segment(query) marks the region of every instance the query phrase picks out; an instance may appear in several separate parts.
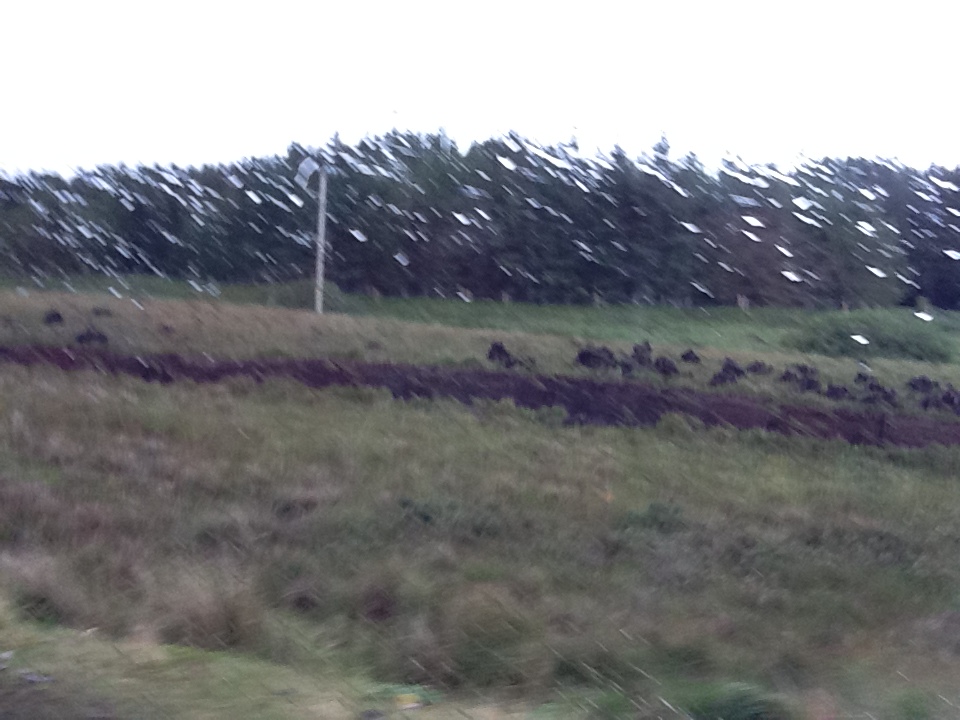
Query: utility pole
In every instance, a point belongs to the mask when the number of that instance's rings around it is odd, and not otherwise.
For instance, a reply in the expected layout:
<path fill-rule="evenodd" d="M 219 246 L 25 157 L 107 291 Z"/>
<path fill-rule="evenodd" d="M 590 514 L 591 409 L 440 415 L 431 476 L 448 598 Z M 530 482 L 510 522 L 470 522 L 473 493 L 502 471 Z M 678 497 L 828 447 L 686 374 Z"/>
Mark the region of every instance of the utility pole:
<path fill-rule="evenodd" d="M 325 231 L 327 191 L 327 173 L 326 168 L 308 156 L 301 161 L 295 181 L 307 192 L 310 177 L 316 172 L 318 176 L 318 199 L 316 251 L 315 304 L 315 311 L 319 314 L 323 313 L 326 250 Z"/>
<path fill-rule="evenodd" d="M 325 168 L 319 167 L 319 173 L 317 233 L 316 248 L 316 275 L 315 298 L 315 309 L 318 314 L 323 314 L 324 286 L 326 250 L 325 231 L 327 188 L 327 174 Z"/>

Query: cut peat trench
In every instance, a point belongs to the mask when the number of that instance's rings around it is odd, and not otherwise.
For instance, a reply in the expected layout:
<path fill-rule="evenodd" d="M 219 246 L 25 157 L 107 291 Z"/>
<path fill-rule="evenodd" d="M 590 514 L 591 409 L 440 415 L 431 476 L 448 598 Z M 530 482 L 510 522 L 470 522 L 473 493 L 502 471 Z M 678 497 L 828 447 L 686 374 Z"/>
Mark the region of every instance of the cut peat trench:
<path fill-rule="evenodd" d="M 849 409 L 830 410 L 800 405 L 773 405 L 754 398 L 676 388 L 664 389 L 633 381 L 608 381 L 577 377 L 531 375 L 499 371 L 317 359 L 209 360 L 188 359 L 178 355 L 126 356 L 100 350 L 30 346 L 26 347 L 0 347 L 0 362 L 26 366 L 49 365 L 65 371 L 89 370 L 134 376 L 146 381 L 165 383 L 186 380 L 206 384 L 238 376 L 261 381 L 268 378 L 288 378 L 314 388 L 337 386 L 386 388 L 399 399 L 446 397 L 469 403 L 476 399 L 509 400 L 524 408 L 564 407 L 570 424 L 652 426 L 666 413 L 679 413 L 697 418 L 709 426 L 726 425 L 741 429 L 759 429 L 789 435 L 842 440 L 855 444 L 921 447 L 932 444 L 960 445 L 960 423 L 937 418 L 912 416 L 881 411 L 861 412 Z"/>

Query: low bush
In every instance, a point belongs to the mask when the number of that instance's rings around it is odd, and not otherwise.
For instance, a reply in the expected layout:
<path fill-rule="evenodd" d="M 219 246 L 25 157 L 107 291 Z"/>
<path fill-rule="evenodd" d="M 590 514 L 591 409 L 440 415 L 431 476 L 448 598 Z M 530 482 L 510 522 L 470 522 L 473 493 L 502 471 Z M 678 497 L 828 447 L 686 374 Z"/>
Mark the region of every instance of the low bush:
<path fill-rule="evenodd" d="M 953 354 L 952 345 L 942 329 L 931 323 L 925 323 L 910 316 L 888 312 L 883 313 L 862 311 L 848 313 L 823 315 L 810 320 L 801 328 L 785 336 L 783 342 L 787 347 L 805 352 L 836 357 L 889 358 L 908 359 L 932 362 L 949 362 Z M 864 345 L 854 340 L 852 336 L 863 336 L 869 343 Z"/>
<path fill-rule="evenodd" d="M 41 554 L 30 554 L 19 556 L 0 556 L 0 584 L 9 594 L 14 611 L 22 618 L 47 625 L 61 625 L 84 629 L 104 619 L 96 601 L 59 558 Z"/>
<path fill-rule="evenodd" d="M 162 642 L 213 650 L 256 647 L 264 637 L 266 609 L 262 601 L 250 586 L 233 579 L 195 570 L 176 573 L 165 579 L 158 591 L 156 614 L 158 618 L 158 635 Z"/>
<path fill-rule="evenodd" d="M 781 702 L 761 689 L 745 683 L 730 683 L 700 686 L 683 705 L 692 720 L 788 720 L 791 716 L 788 710 Z"/>

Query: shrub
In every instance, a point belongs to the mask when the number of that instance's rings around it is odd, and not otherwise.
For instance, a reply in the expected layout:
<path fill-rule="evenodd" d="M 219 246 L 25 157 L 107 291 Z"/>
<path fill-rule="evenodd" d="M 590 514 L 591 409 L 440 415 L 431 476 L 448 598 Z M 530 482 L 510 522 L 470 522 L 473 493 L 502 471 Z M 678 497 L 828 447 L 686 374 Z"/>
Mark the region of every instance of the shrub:
<path fill-rule="evenodd" d="M 0 581 L 9 591 L 14 609 L 24 618 L 46 624 L 58 624 L 80 627 L 89 622 L 96 614 L 93 610 L 94 605 L 85 590 L 67 570 L 64 564 L 54 557 L 45 555 L 26 555 L 17 557 L 11 556 L 0 557 Z"/>
<path fill-rule="evenodd" d="M 263 639 L 266 613 L 263 602 L 250 587 L 235 580 L 197 571 L 176 573 L 164 582 L 157 598 L 158 634 L 162 642 L 215 650 L 242 647 L 253 648 Z"/>
<path fill-rule="evenodd" d="M 785 337 L 783 342 L 786 346 L 804 352 L 837 357 L 874 357 L 911 359 L 930 362 L 948 362 L 953 355 L 950 341 L 941 328 L 900 314 L 862 311 L 851 313 L 822 315 L 807 322 L 804 326 Z M 862 345 L 852 339 L 852 335 L 862 335 L 870 342 L 866 345 Z"/>
<path fill-rule="evenodd" d="M 449 656 L 457 681 L 468 685 L 485 687 L 535 684 L 545 679 L 550 667 L 550 659 L 543 643 L 543 629 L 504 587 L 491 583 L 474 583 L 458 589 L 444 604 L 441 610 L 440 639 Z"/>
<path fill-rule="evenodd" d="M 731 683 L 727 684 L 702 686 L 684 705 L 692 720 L 788 720 L 790 715 L 785 706 L 767 693 L 751 685 L 743 683 Z"/>

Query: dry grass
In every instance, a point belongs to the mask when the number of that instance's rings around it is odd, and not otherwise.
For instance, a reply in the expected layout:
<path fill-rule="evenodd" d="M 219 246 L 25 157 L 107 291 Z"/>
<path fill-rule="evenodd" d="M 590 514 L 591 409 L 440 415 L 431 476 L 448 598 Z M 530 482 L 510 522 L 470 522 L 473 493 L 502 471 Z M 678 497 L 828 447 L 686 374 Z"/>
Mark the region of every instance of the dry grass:
<path fill-rule="evenodd" d="M 109 296 L 47 292 L 23 297 L 9 291 L 0 293 L 0 345 L 33 344 L 63 345 L 73 343 L 76 335 L 87 327 L 96 327 L 109 337 L 108 349 L 125 354 L 179 353 L 194 357 L 241 358 L 264 357 L 324 357 L 382 362 L 449 364 L 471 367 L 493 367 L 485 358 L 492 341 L 503 341 L 512 353 L 535 359 L 537 372 L 620 378 L 619 371 L 590 371 L 574 363 L 578 349 L 591 342 L 587 336 L 553 335 L 486 329 L 459 328 L 365 316 L 330 314 L 319 317 L 313 312 L 205 301 L 142 300 L 141 307 Z M 854 389 L 853 378 L 860 369 L 854 360 L 801 355 L 772 343 L 758 344 L 744 341 L 744 350 L 727 341 L 721 349 L 712 345 L 718 339 L 706 324 L 679 316 L 677 322 L 690 322 L 691 344 L 675 344 L 678 333 L 666 333 L 667 342 L 655 345 L 655 352 L 676 358 L 693 344 L 704 361 L 699 365 L 681 364 L 681 376 L 665 381 L 653 372 L 640 372 L 639 379 L 659 385 L 709 388 L 709 381 L 727 356 L 745 365 L 758 359 L 778 369 L 772 375 L 744 377 L 737 385 L 716 387 L 717 392 L 745 393 L 775 401 L 800 402 L 834 407 L 838 404 L 778 382 L 779 371 L 791 363 L 805 362 L 819 367 L 823 383 L 838 383 Z M 909 379 L 922 374 L 960 386 L 960 365 L 877 359 L 870 364 L 877 378 L 900 392 L 907 412 L 919 412 L 917 401 L 904 386 Z M 613 350 L 629 354 L 633 343 L 652 337 L 640 323 L 630 340 L 612 340 L 607 343 Z M 63 324 L 47 325 L 42 321 L 46 312 L 54 307 L 64 316 Z M 726 318 L 737 333 L 742 334 L 743 320 Z M 95 309 L 108 309 L 109 315 L 95 315 Z M 626 332 L 618 326 L 617 338 Z"/>
<path fill-rule="evenodd" d="M 960 489 L 954 481 L 960 448 L 900 451 L 696 428 L 669 418 L 656 430 L 561 428 L 507 404 L 399 403 L 380 391 L 339 389 L 316 392 L 288 382 L 156 386 L 88 373 L 65 375 L 43 368 L 0 367 L 0 581 L 12 609 L 8 627 L 32 639 L 63 630 L 39 630 L 24 617 L 112 639 L 124 648 L 139 637 L 144 654 L 159 641 L 230 651 L 223 662 L 252 663 L 234 674 L 193 678 L 189 668 L 215 662 L 188 649 L 151 677 L 191 677 L 183 694 L 235 695 L 239 677 L 288 672 L 250 658 L 277 662 L 297 673 L 331 673 L 438 684 L 451 692 L 493 684 L 541 701 L 558 685 L 582 700 L 618 686 L 626 697 L 694 698 L 693 687 L 719 679 L 745 679 L 783 691 L 800 704 L 830 701 L 840 708 L 892 714 L 904 689 L 953 694 L 960 659 L 916 631 L 918 623 L 951 610 L 959 593 Z M 212 304 L 149 303 L 143 310 L 117 302 L 98 320 L 118 351 L 212 353 L 220 355 L 321 354 L 410 361 L 479 361 L 493 337 L 559 371 L 570 368 L 574 339 L 524 336 Z M 105 299 L 79 296 L 17 298 L 3 295 L 0 342 L 63 342 Z M 93 695 L 126 699 L 116 666 L 101 662 L 104 680 Z M 907 363 L 876 364 L 892 377 L 957 371 Z M 57 304 L 67 326 L 43 326 L 42 311 Z M 328 695 L 317 693 L 313 713 L 336 718 Z M 848 363 L 823 360 L 823 371 L 852 372 Z M 782 365 L 797 358 L 768 353 L 761 359 Z M 568 700 L 569 711 L 590 703 Z"/>
<path fill-rule="evenodd" d="M 363 358 L 372 361 L 414 362 L 447 362 L 484 358 L 491 341 L 502 337 L 520 352 L 533 352 L 533 343 L 545 346 L 547 356 L 575 347 L 570 339 L 554 337 L 542 338 L 493 331 L 469 330 L 334 314 L 319 317 L 313 312 L 211 302 L 146 300 L 140 309 L 130 302 L 100 296 L 47 293 L 21 297 L 10 292 L 0 293 L 0 345 L 29 343 L 66 344 L 85 328 L 93 325 L 108 335 L 110 348 L 121 353 L 176 352 L 196 356 L 209 353 L 217 357 L 244 358 L 262 356 L 327 356 Z M 44 325 L 44 314 L 54 307 L 64 316 L 63 324 Z M 108 308 L 110 316 L 94 316 L 94 308 Z"/>
<path fill-rule="evenodd" d="M 567 675 L 563 667 L 609 667 L 639 691 L 649 681 L 629 668 L 638 667 L 661 679 L 741 675 L 783 687 L 827 683 L 847 663 L 921 657 L 928 651 L 908 633 L 881 649 L 865 644 L 946 609 L 960 587 L 953 547 L 960 537 L 960 491 L 951 480 L 959 451 L 894 452 L 723 431 L 550 428 L 507 405 L 486 405 L 473 412 L 450 403 L 398 403 L 381 393 L 305 390 L 292 384 L 157 387 L 90 374 L 65 376 L 43 369 L 4 368 L 0 373 L 4 402 L 0 417 L 2 571 L 23 614 L 120 637 L 138 634 L 199 647 L 235 648 L 296 665 L 325 659 L 397 679 L 459 684 L 526 682 L 544 690 Z M 496 588 L 501 619 L 466 611 L 461 599 L 471 586 Z M 524 611 L 514 623 L 511 603 Z"/>
<path fill-rule="evenodd" d="M 254 588 L 248 583 L 216 566 L 181 568 L 164 573 L 154 581 L 160 583 L 154 593 L 154 605 L 150 610 L 150 617 L 155 618 L 157 638 L 162 642 L 211 650 L 240 649 L 255 650 L 264 638 L 266 619 L 266 607 Z"/>

